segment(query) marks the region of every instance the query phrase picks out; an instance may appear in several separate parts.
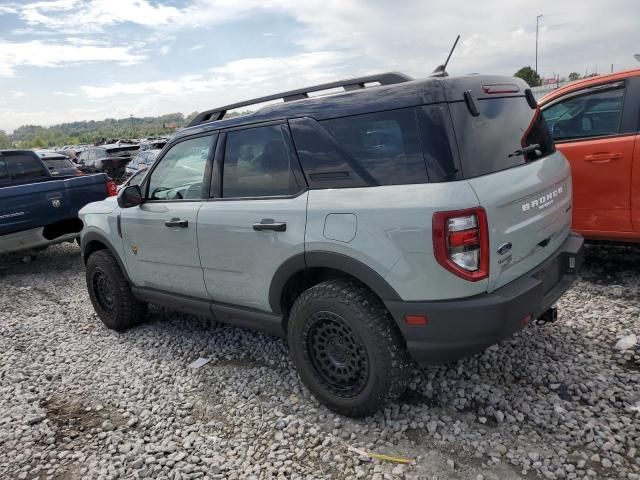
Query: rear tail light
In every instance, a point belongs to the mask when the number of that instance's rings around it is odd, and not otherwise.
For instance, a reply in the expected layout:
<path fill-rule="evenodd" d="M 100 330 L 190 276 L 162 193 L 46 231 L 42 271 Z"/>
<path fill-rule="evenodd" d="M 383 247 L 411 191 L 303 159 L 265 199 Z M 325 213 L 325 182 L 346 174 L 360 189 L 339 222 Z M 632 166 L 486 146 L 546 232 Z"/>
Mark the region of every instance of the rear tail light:
<path fill-rule="evenodd" d="M 486 213 L 483 208 L 478 207 L 471 209 L 433 213 L 432 232 L 435 257 L 439 264 L 449 271 L 462 278 L 469 281 L 478 281 L 489 277 L 489 243 Z"/>
<path fill-rule="evenodd" d="M 117 187 L 115 182 L 111 179 L 107 179 L 106 185 L 107 195 L 109 197 L 118 195 L 117 194 Z"/>

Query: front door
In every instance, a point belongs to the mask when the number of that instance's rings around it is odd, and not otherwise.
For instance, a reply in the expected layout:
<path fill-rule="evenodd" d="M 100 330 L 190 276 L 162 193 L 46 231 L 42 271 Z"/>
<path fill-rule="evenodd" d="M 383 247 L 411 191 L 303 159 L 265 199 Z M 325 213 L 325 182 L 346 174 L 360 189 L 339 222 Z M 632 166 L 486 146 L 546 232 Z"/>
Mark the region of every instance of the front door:
<path fill-rule="evenodd" d="M 571 164 L 574 198 L 573 228 L 585 233 L 626 232 L 632 231 L 631 214 L 631 176 L 636 132 L 625 134 L 622 123 L 626 81 L 619 82 L 588 89 L 555 102 L 543 110 L 543 114 L 555 140 L 557 149 L 561 151 Z"/>
<path fill-rule="evenodd" d="M 640 135 L 636 136 L 633 162 L 632 173 L 631 199 L 632 219 L 634 230 L 637 234 L 640 234 Z"/>
<path fill-rule="evenodd" d="M 227 132 L 216 155 L 216 170 L 221 181 L 213 188 L 215 197 L 203 204 L 198 217 L 198 242 L 207 290 L 215 302 L 248 307 L 264 311 L 271 311 L 269 300 L 269 286 L 277 269 L 289 258 L 304 253 L 304 237 L 306 221 L 307 194 L 306 187 L 288 131 L 284 124 L 272 124 Z"/>
<path fill-rule="evenodd" d="M 121 210 L 121 224 L 127 268 L 132 282 L 137 286 L 200 298 L 208 298 L 198 254 L 196 231 L 198 213 L 203 203 L 203 188 L 207 164 L 211 161 L 210 156 L 218 135 L 205 135 L 184 139 L 171 147 L 145 179 L 142 189 L 145 200 L 140 206 Z"/>

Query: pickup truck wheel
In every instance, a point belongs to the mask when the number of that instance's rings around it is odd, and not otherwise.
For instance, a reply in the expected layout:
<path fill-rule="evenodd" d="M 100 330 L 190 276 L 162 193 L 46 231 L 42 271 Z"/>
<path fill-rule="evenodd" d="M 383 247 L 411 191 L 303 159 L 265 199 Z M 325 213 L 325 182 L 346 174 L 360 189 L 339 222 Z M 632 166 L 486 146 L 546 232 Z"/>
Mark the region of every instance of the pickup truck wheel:
<path fill-rule="evenodd" d="M 132 295 L 130 286 L 123 274 L 115 258 L 106 250 L 98 250 L 88 258 L 86 270 L 86 282 L 91 301 L 96 312 L 104 324 L 109 328 L 119 331 L 123 331 L 136 325 L 144 320 L 147 313 L 148 305 L 138 301 Z"/>
<path fill-rule="evenodd" d="M 363 417 L 373 414 L 388 402 L 397 398 L 405 391 L 409 378 L 411 364 L 401 334 L 382 302 L 368 289 L 356 281 L 346 279 L 326 281 L 310 288 L 295 301 L 290 314 L 288 333 L 288 343 L 293 360 L 303 383 L 328 408 L 340 414 L 352 417 Z"/>

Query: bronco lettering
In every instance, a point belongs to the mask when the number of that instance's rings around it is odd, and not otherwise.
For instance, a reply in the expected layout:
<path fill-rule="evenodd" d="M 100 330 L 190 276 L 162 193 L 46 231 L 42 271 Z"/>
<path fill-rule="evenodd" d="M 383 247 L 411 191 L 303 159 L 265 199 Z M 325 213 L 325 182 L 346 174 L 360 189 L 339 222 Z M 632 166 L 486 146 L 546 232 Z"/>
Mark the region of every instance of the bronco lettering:
<path fill-rule="evenodd" d="M 526 203 L 522 205 L 522 211 L 528 211 L 536 206 L 540 211 L 554 203 L 554 199 L 563 193 L 563 187 L 558 187 L 558 188 L 538 198 Z"/>

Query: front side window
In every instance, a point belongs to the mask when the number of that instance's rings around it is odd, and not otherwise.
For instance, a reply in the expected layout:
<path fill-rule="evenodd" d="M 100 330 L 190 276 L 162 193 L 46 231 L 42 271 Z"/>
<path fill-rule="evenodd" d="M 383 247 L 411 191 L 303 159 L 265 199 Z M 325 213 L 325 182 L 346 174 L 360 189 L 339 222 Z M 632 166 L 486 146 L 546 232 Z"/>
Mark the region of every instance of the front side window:
<path fill-rule="evenodd" d="M 142 181 L 144 178 L 144 174 L 147 170 L 143 168 L 136 172 L 132 175 L 127 183 L 128 186 L 135 185 L 140 185 Z"/>
<path fill-rule="evenodd" d="M 348 162 L 362 168 L 379 185 L 389 185 L 423 183 L 427 181 L 426 166 L 422 152 L 414 108 L 337 118 L 320 122 L 334 139 L 338 148 L 349 157 Z"/>
<path fill-rule="evenodd" d="M 148 198 L 154 200 L 172 200 L 197 199 L 202 197 L 201 193 L 204 179 L 204 175 L 212 143 L 216 140 L 211 136 L 204 136 L 183 141 L 173 146 L 162 159 L 151 175 L 149 183 Z"/>
<path fill-rule="evenodd" d="M 298 192 L 298 186 L 290 166 L 291 157 L 285 143 L 282 128 L 279 124 L 228 132 L 227 136 L 223 169 L 222 196 L 227 198 L 242 197 L 256 197 L 288 195 Z"/>
<path fill-rule="evenodd" d="M 620 130 L 624 97 L 624 82 L 610 86 L 612 88 L 602 91 L 597 91 L 569 98 L 555 103 L 543 111 L 543 115 L 555 141 L 597 137 L 618 134 Z"/>

